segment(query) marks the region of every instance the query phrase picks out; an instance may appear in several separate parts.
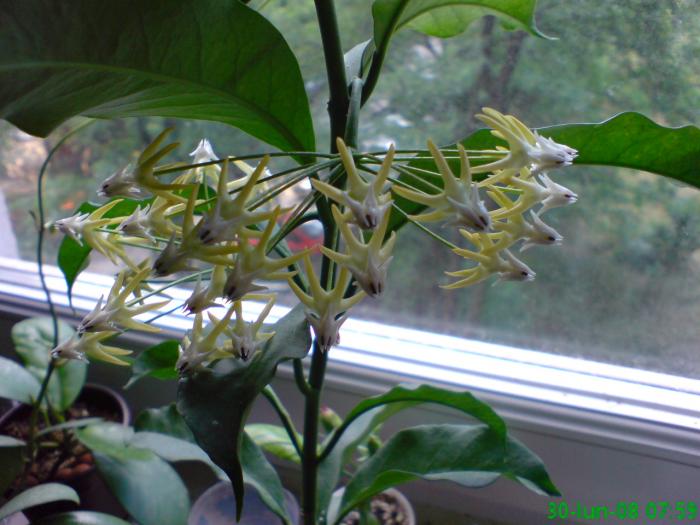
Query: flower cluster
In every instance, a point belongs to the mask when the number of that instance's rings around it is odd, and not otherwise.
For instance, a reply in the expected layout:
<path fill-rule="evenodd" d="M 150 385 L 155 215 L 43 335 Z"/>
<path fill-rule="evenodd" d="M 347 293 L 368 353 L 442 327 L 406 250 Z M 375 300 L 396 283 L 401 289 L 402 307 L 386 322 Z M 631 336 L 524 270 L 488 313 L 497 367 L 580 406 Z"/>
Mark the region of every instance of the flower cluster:
<path fill-rule="evenodd" d="M 515 117 L 502 114 L 490 108 L 484 108 L 484 113 L 476 116 L 492 127 L 492 134 L 508 143 L 509 148 L 478 152 L 480 156 L 496 156 L 501 158 L 472 168 L 466 151 L 462 145 L 458 145 L 460 176 L 455 175 L 442 152 L 429 140 L 428 147 L 440 174 L 443 184 L 440 193 L 429 194 L 394 184 L 393 191 L 402 197 L 430 208 L 426 213 L 410 216 L 412 220 L 421 222 L 444 221 L 458 227 L 461 235 L 470 244 L 468 248 L 454 248 L 453 252 L 474 263 L 466 269 L 445 273 L 459 280 L 442 287 L 450 289 L 460 288 L 481 282 L 495 274 L 501 280 L 530 281 L 535 278 L 535 272 L 513 254 L 511 248 L 521 241 L 520 252 L 535 245 L 559 245 L 563 238 L 557 231 L 543 221 L 542 216 L 548 210 L 574 203 L 578 197 L 574 192 L 552 181 L 546 173 L 549 169 L 571 165 L 577 154 L 576 150 L 533 132 Z M 475 182 L 472 177 L 477 174 L 487 174 L 479 183 Z M 487 206 L 482 198 L 483 194 L 489 197 L 491 206 Z"/>
<path fill-rule="evenodd" d="M 145 300 L 165 293 L 165 289 L 184 280 L 195 281 L 195 288 L 182 306 L 185 312 L 194 316 L 192 328 L 182 340 L 177 368 L 180 374 L 190 374 L 222 358 L 255 359 L 273 334 L 262 326 L 277 297 L 267 292 L 270 280 L 284 280 L 303 305 L 320 351 L 326 352 L 339 341 L 339 331 L 351 308 L 368 296 L 376 299 L 385 291 L 397 233 L 390 229 L 394 193 L 425 208 L 425 212 L 408 217 L 415 223 L 443 222 L 456 227 L 467 245 L 453 248 L 454 253 L 472 262 L 468 268 L 447 274 L 458 279 L 444 288 L 458 288 L 477 283 L 495 275 L 501 280 L 529 281 L 536 274 L 512 253 L 518 243 L 521 251 L 536 245 L 557 245 L 563 237 L 541 218 L 550 209 L 576 202 L 576 194 L 551 180 L 546 171 L 573 163 L 576 151 L 530 130 L 517 119 L 488 108 L 479 116 L 508 147 L 470 153 L 459 144 L 454 158 L 429 141 L 427 145 L 442 184 L 429 194 L 408 184 L 411 178 L 392 176 L 410 168 L 391 146 L 383 158 L 351 151 L 340 137 L 336 142 L 339 155 L 329 163 L 327 177 L 305 166 L 272 175 L 267 155 L 254 167 L 234 158 L 218 159 L 206 138 L 191 153 L 194 164 L 156 165 L 178 146 L 164 143 L 171 130 L 167 128 L 140 154 L 135 164 L 113 174 L 101 186 L 99 194 L 115 199 L 94 210 L 54 222 L 52 228 L 128 267 L 118 275 L 112 289 L 80 323 L 77 335 L 53 349 L 54 358 L 96 358 L 123 365 L 127 351 L 103 344 L 104 340 L 124 330 L 155 330 L 134 317 L 162 308 L 168 300 Z M 317 202 L 318 216 L 324 218 L 325 244 L 320 249 L 323 260 L 321 273 L 315 270 L 309 249 L 293 254 L 285 247 L 284 236 L 305 220 L 306 198 L 291 212 L 271 202 L 277 194 L 308 177 L 313 188 L 310 197 Z M 244 303 L 249 300 L 266 301 L 261 313 L 253 323 L 243 319 Z M 140 248 L 156 254 L 135 265 L 129 254 Z M 266 181 L 287 175 L 278 188 L 267 189 Z M 218 319 L 210 310 L 228 304 L 225 315 Z M 151 275 L 166 283 L 154 290 Z M 187 277 L 169 280 L 170 275 L 186 272 Z M 229 176 L 234 168 L 243 174 L 236 179 Z"/>

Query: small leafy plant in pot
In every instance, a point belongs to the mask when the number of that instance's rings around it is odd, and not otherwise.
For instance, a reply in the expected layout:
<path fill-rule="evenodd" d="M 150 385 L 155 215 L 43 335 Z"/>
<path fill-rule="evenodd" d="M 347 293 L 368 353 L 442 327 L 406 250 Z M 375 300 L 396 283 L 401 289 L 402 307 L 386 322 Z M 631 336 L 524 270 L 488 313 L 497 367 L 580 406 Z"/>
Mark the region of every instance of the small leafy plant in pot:
<path fill-rule="evenodd" d="M 55 325 L 50 317 L 38 317 L 21 321 L 12 327 L 12 338 L 16 352 L 22 363 L 6 358 L 0 358 L 0 396 L 21 403 L 0 416 L 0 437 L 3 471 L 0 481 L 0 492 L 5 500 L 23 496 L 30 503 L 25 491 L 31 490 L 35 502 L 54 498 L 71 500 L 51 503 L 46 501 L 26 513 L 35 517 L 75 508 L 74 497 L 69 488 L 76 490 L 85 509 L 123 512 L 96 472 L 94 455 L 76 434 L 79 429 L 102 422 L 128 425 L 130 412 L 122 397 L 112 390 L 100 385 L 85 385 L 87 363 L 78 361 L 66 362 L 47 375 L 50 359 L 49 351 L 56 345 L 54 332 L 59 340 L 70 339 L 75 331 L 65 322 L 57 321 Z"/>
<path fill-rule="evenodd" d="M 539 457 L 511 435 L 503 419 L 471 393 L 428 385 L 400 385 L 358 403 L 321 442 L 319 414 L 329 360 L 339 342 L 340 328 L 361 301 L 377 300 L 387 288 L 387 276 L 403 263 L 393 250 L 403 227 L 416 227 L 466 266 L 448 274 L 441 287 L 452 291 L 492 280 L 528 283 L 536 276 L 520 254 L 525 248 L 550 249 L 563 239 L 547 222 L 553 209 L 574 204 L 579 195 L 549 177 L 575 163 L 640 169 L 699 186 L 696 167 L 700 156 L 697 127 L 666 128 L 637 113 L 626 113 L 599 124 L 567 124 L 533 130 L 514 116 L 487 107 L 476 116 L 486 127 L 440 148 L 426 137 L 427 149 L 384 148 L 370 152 L 360 133 L 362 112 L 379 81 L 394 34 L 408 27 L 436 36 L 454 36 L 487 12 L 509 27 L 542 37 L 535 24 L 535 2 L 374 0 L 372 32 L 345 53 L 333 0 L 314 1 L 328 82 L 329 149 L 319 152 L 306 87 L 299 64 L 278 27 L 254 7 L 275 9 L 275 2 L 223 2 L 216 0 L 75 2 L 61 10 L 45 0 L 3 0 L 0 9 L 0 45 L 0 79 L 0 115 L 27 132 L 46 135 L 71 117 L 157 116 L 206 119 L 231 125 L 270 145 L 269 151 L 217 153 L 203 138 L 188 161 L 167 138 L 175 131 L 167 127 L 141 151 L 136 160 L 105 179 L 98 192 L 107 202 L 83 204 L 72 216 L 53 222 L 51 229 L 65 234 L 58 261 L 70 288 L 91 250 L 124 265 L 109 296 L 88 317 L 93 331 L 53 348 L 56 361 L 97 356 L 123 365 L 125 350 L 100 345 L 114 334 L 112 323 L 129 321 L 147 296 L 154 309 L 170 288 L 188 280 L 198 284 L 183 305 L 193 322 L 183 339 L 170 342 L 175 354 L 165 368 L 179 376 L 177 406 L 197 443 L 231 480 L 238 518 L 242 516 L 246 480 L 267 496 L 266 504 L 288 525 L 294 521 L 280 504 L 283 493 L 279 476 L 245 428 L 254 400 L 262 393 L 274 407 L 300 463 L 302 524 L 336 524 L 387 488 L 419 478 L 449 480 L 468 488 L 487 486 L 502 476 L 542 495 L 560 495 Z M 440 404 L 464 416 L 466 424 L 432 424 L 403 429 L 375 448 L 345 480 L 342 467 L 388 417 L 421 403 Z M 303 431 L 298 433 L 286 409 L 270 387 L 280 362 L 291 361 L 303 411 Z M 311 249 L 293 254 L 285 238 L 299 226 L 314 219 L 322 225 L 323 245 L 313 261 Z M 299 302 L 290 309 L 274 311 L 275 294 L 265 293 L 268 281 L 282 281 Z M 274 199 L 289 188 L 300 188 L 291 211 Z M 102 447 L 129 442 L 130 453 L 143 454 L 128 435 L 111 441 L 107 431 Z M 147 369 L 158 351 L 150 350 L 135 361 L 148 375 L 163 371 Z M 182 510 L 183 495 L 171 491 L 172 506 Z M 99 27 L 100 46 L 86 27 Z M 272 327 L 262 324 L 268 316 L 277 318 Z M 143 255 L 137 263 L 127 245 Z M 132 485 L 143 480 L 134 470 Z M 443 227 L 454 229 L 449 240 Z"/>
<path fill-rule="evenodd" d="M 0 503 L 0 519 L 20 510 L 35 522 L 45 524 L 82 523 L 124 525 L 123 517 L 131 516 L 144 525 L 185 525 L 189 506 L 188 492 L 180 477 L 167 462 L 202 461 L 211 465 L 220 477 L 224 475 L 197 446 L 187 440 L 170 421 L 167 410 L 139 414 L 134 427 L 129 426 L 130 412 L 121 395 L 101 385 L 84 384 L 87 364 L 84 360 L 58 361 L 50 357 L 50 350 L 55 347 L 53 319 L 46 317 L 23 320 L 13 327 L 12 336 L 21 363 L 0 356 L 0 396 L 22 403 L 0 416 Z M 66 322 L 56 321 L 58 340 L 65 342 L 74 340 L 75 332 Z"/>

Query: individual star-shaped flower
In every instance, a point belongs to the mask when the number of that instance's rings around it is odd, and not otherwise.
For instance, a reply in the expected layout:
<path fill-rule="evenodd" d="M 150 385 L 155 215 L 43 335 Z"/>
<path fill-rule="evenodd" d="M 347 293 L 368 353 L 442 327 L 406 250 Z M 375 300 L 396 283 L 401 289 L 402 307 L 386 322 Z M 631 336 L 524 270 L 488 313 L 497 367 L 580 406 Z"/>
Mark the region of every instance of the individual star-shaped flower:
<path fill-rule="evenodd" d="M 75 334 L 70 338 L 56 346 L 51 352 L 51 357 L 58 360 L 67 359 L 74 359 L 88 361 L 87 357 L 94 359 L 121 366 L 129 366 L 129 362 L 119 358 L 119 356 L 124 356 L 133 353 L 129 350 L 125 350 L 117 347 L 101 344 L 103 340 L 111 337 L 118 332 L 112 331 L 104 331 L 100 332 L 87 333 L 81 336 Z"/>
<path fill-rule="evenodd" d="M 116 332 L 126 329 L 138 330 L 150 332 L 160 332 L 158 328 L 133 319 L 134 317 L 143 313 L 161 308 L 170 302 L 169 300 L 132 306 L 126 302 L 129 297 L 150 273 L 150 268 L 146 267 L 137 273 L 125 284 L 126 271 L 120 272 L 110 291 L 106 302 L 103 307 L 104 296 L 100 298 L 93 310 L 84 317 L 78 327 L 78 333 L 107 331 Z"/>
<path fill-rule="evenodd" d="M 104 218 L 105 214 L 121 202 L 121 198 L 107 203 L 90 213 L 77 214 L 73 216 L 55 221 L 51 227 L 70 237 L 82 246 L 83 242 L 117 264 L 117 256 L 130 266 L 134 265 L 127 256 L 124 250 L 113 238 L 109 233 L 101 231 L 108 226 L 120 222 L 122 218 Z"/>
<path fill-rule="evenodd" d="M 158 276 L 163 276 L 182 271 L 189 271 L 197 269 L 190 261 L 197 259 L 215 265 L 227 265 L 231 263 L 229 255 L 239 250 L 238 244 L 232 243 L 216 246 L 205 246 L 199 238 L 198 229 L 195 225 L 194 211 L 198 192 L 196 186 L 188 197 L 187 204 L 183 214 L 182 239 L 178 242 L 176 233 L 172 234 L 166 246 L 155 260 L 153 266 L 154 273 Z"/>
<path fill-rule="evenodd" d="M 531 168 L 534 175 L 546 170 L 571 165 L 578 153 L 575 149 L 557 143 L 550 138 L 540 136 L 537 132 L 533 132 L 513 115 L 505 115 L 491 108 L 485 107 L 482 114 L 475 115 L 483 122 L 491 127 L 493 135 L 506 141 L 509 149 L 504 158 L 474 168 L 472 173 L 479 173 L 494 172 L 500 170 L 512 170 L 516 172 L 523 168 Z"/>
<path fill-rule="evenodd" d="M 339 340 L 339 330 L 347 317 L 347 311 L 353 306 L 361 301 L 366 295 L 364 291 L 360 291 L 349 297 L 344 297 L 351 278 L 350 272 L 346 267 L 341 266 L 336 284 L 332 290 L 328 291 L 323 289 L 315 272 L 309 256 L 305 254 L 303 260 L 310 287 L 310 294 L 305 293 L 292 279 L 288 277 L 289 285 L 302 304 L 306 306 L 306 316 L 313 329 L 319 349 L 324 352 L 328 351 Z"/>
<path fill-rule="evenodd" d="M 525 240 L 519 251 L 523 251 L 535 245 L 560 245 L 564 238 L 555 229 L 545 223 L 534 211 L 529 210 L 530 221 L 526 220 L 521 213 L 510 216 L 506 221 L 496 221 L 493 228 L 497 233 L 490 235 L 498 239 L 493 249 L 497 251 L 508 248 L 520 240 Z M 512 208 L 514 204 L 500 189 L 493 187 L 488 193 L 491 198 L 504 209 Z"/>
<path fill-rule="evenodd" d="M 202 289 L 201 280 L 201 276 L 196 283 L 195 288 L 190 296 L 185 302 L 183 307 L 187 314 L 195 313 L 200 313 L 210 307 L 219 306 L 214 300 L 224 295 L 224 286 L 226 279 L 225 266 L 221 265 L 215 265 L 212 271 L 211 278 L 207 287 Z"/>
<path fill-rule="evenodd" d="M 578 198 L 577 194 L 565 187 L 552 181 L 546 174 L 540 174 L 538 178 L 543 183 L 541 184 L 535 179 L 527 180 L 527 176 L 513 177 L 509 178 L 508 184 L 522 191 L 521 195 L 517 199 L 512 207 L 504 207 L 491 213 L 493 219 L 501 219 L 510 217 L 521 214 L 532 207 L 538 204 L 542 204 L 542 207 L 537 211 L 537 215 L 541 215 L 550 209 L 575 203 Z M 523 170 L 525 174 L 529 176 L 527 170 Z"/>
<path fill-rule="evenodd" d="M 472 181 L 472 173 L 466 152 L 461 144 L 458 145 L 461 169 L 459 178 L 454 175 L 442 153 L 432 141 L 428 141 L 428 146 L 439 170 L 443 181 L 443 188 L 441 192 L 434 195 L 430 195 L 394 185 L 393 191 L 404 198 L 431 207 L 433 211 L 418 215 L 410 216 L 413 220 L 427 222 L 445 220 L 450 224 L 466 228 L 472 231 L 488 231 L 491 226 L 491 219 L 488 212 L 479 196 L 477 184 Z"/>
<path fill-rule="evenodd" d="M 283 279 L 294 274 L 282 270 L 299 260 L 307 251 L 302 252 L 280 259 L 274 259 L 267 256 L 269 242 L 276 224 L 276 220 L 282 210 L 278 207 L 273 211 L 266 227 L 259 239 L 253 244 L 248 234 L 242 231 L 240 237 L 240 247 L 234 258 L 233 268 L 228 275 L 224 288 L 224 294 L 229 300 L 234 301 L 242 298 L 248 293 L 267 289 L 263 287 L 253 282 L 262 279 L 268 280 L 277 279 Z"/>
<path fill-rule="evenodd" d="M 359 226 L 363 229 L 373 229 L 380 223 L 382 218 L 390 207 L 392 202 L 390 193 L 384 191 L 387 184 L 394 156 L 394 148 L 392 144 L 386 155 L 379 171 L 372 182 L 365 182 L 358 172 L 352 155 L 341 138 L 338 138 L 336 142 L 347 177 L 347 190 L 342 190 L 322 181 L 316 180 L 311 181 L 314 188 L 330 199 L 349 208 L 349 217 Z"/>
<path fill-rule="evenodd" d="M 242 301 L 238 300 L 234 302 L 234 309 L 236 313 L 236 320 L 233 326 L 228 328 L 225 332 L 231 339 L 232 345 L 231 351 L 234 356 L 240 358 L 245 361 L 252 357 L 265 343 L 275 335 L 275 332 L 264 332 L 261 330 L 265 319 L 273 307 L 275 300 L 274 294 L 255 296 L 250 294 L 247 298 L 254 299 L 263 299 L 267 298 L 268 301 L 254 322 L 246 322 L 243 317 L 242 308 Z"/>
<path fill-rule="evenodd" d="M 477 246 L 480 252 L 459 248 L 455 248 L 452 252 L 478 263 L 475 267 L 453 272 L 445 272 L 448 276 L 461 277 L 461 279 L 448 285 L 440 286 L 446 289 L 453 289 L 465 287 L 482 281 L 494 274 L 498 274 L 499 280 L 518 281 L 532 281 L 536 276 L 535 272 L 506 249 L 499 252 L 493 249 L 493 244 L 488 234 L 474 234 L 462 229 L 460 233 Z"/>
<path fill-rule="evenodd" d="M 234 310 L 232 305 L 220 321 L 210 314 L 209 317 L 211 324 L 209 331 L 205 334 L 203 329 L 202 314 L 200 313 L 196 314 L 191 333 L 183 338 L 180 345 L 180 354 L 176 364 L 176 369 L 180 375 L 189 373 L 204 366 L 208 363 L 216 359 L 215 354 L 222 349 L 221 345 L 217 343 L 217 338 L 224 332 L 227 327 Z"/>
<path fill-rule="evenodd" d="M 271 218 L 273 211 L 249 211 L 247 207 L 249 199 L 254 190 L 260 176 L 265 170 L 270 157 L 266 156 L 252 173 L 248 176 L 245 184 L 238 193 L 235 199 L 231 199 L 227 189 L 228 185 L 228 161 L 224 163 L 223 171 L 219 174 L 215 206 L 207 213 L 202 221 L 198 226 L 198 234 L 201 241 L 206 244 L 211 244 L 226 241 L 235 241 L 242 229 Z"/>
<path fill-rule="evenodd" d="M 396 238 L 395 231 L 384 244 L 384 240 L 389 220 L 390 214 L 386 214 L 367 243 L 354 235 L 345 219 L 337 207 L 333 204 L 332 209 L 333 216 L 340 229 L 341 234 L 344 241 L 347 253 L 342 254 L 321 246 L 322 253 L 340 265 L 348 268 L 360 287 L 371 297 L 377 297 L 382 294 L 386 286 L 386 280 L 388 267 L 393 257 L 391 256 Z"/>
<path fill-rule="evenodd" d="M 185 199 L 172 193 L 173 190 L 181 190 L 190 186 L 183 184 L 169 184 L 160 182 L 154 174 L 154 170 L 157 162 L 178 147 L 180 143 L 172 143 L 160 148 L 167 135 L 172 132 L 174 128 L 166 128 L 147 146 L 139 156 L 135 166 L 130 165 L 106 179 L 102 184 L 98 193 L 103 196 L 109 197 L 118 196 L 139 196 L 146 192 L 161 196 L 167 200 L 184 202 Z"/>

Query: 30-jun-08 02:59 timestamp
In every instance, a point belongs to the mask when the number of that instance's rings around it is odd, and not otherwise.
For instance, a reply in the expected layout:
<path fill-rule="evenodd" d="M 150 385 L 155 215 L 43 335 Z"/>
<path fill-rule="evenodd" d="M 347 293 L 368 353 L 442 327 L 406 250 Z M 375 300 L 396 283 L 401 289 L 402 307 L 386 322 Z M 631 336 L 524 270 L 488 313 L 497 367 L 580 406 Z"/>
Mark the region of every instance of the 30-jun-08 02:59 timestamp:
<path fill-rule="evenodd" d="M 613 518 L 620 520 L 650 520 L 665 523 L 671 522 L 688 523 L 695 523 L 698 518 L 699 502 L 691 501 L 650 501 L 646 502 L 628 501 L 620 501 L 611 505 L 595 505 L 578 502 L 557 501 L 547 503 L 547 519 L 556 520 L 575 518 L 586 520 L 602 520 Z"/>

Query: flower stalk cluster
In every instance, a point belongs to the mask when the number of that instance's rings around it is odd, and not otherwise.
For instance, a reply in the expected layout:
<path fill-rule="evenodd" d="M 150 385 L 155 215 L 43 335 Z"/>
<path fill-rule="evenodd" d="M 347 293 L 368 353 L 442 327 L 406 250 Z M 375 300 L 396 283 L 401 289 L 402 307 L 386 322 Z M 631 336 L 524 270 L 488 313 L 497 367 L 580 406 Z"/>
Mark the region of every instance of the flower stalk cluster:
<path fill-rule="evenodd" d="M 192 153 L 194 165 L 172 163 L 167 169 L 155 165 L 178 147 L 164 142 L 171 130 L 165 129 L 139 156 L 135 164 L 112 175 L 101 185 L 100 195 L 116 198 L 96 210 L 54 222 L 53 228 L 128 268 L 119 274 L 107 298 L 102 298 L 80 324 L 79 335 L 53 349 L 55 358 L 97 358 L 124 365 L 125 351 L 101 343 L 122 330 L 155 330 L 133 317 L 162 308 L 169 301 L 144 302 L 144 298 L 164 294 L 171 281 L 155 290 L 149 287 L 150 276 L 162 278 L 185 272 L 197 283 L 183 305 L 184 312 L 194 315 L 192 330 L 182 339 L 177 371 L 189 375 L 219 359 L 253 360 L 273 334 L 262 326 L 277 297 L 267 292 L 271 280 L 284 280 L 303 306 L 320 350 L 326 353 L 335 343 L 351 308 L 367 297 L 379 298 L 385 291 L 397 233 L 390 230 L 394 194 L 424 207 L 426 211 L 408 217 L 415 223 L 441 222 L 457 228 L 466 245 L 453 247 L 453 252 L 472 263 L 466 268 L 446 274 L 458 279 L 442 287 L 452 289 L 479 283 L 496 274 L 499 280 L 531 281 L 536 273 L 512 253 L 520 244 L 520 252 L 533 246 L 561 244 L 562 236 L 541 218 L 548 210 L 576 202 L 577 194 L 550 179 L 547 170 L 572 164 L 577 151 L 533 132 L 515 118 L 487 108 L 479 116 L 508 147 L 472 153 L 457 145 L 458 172 L 452 171 L 452 157 L 428 140 L 428 150 L 434 161 L 442 185 L 430 194 L 408 184 L 409 177 L 396 178 L 393 172 L 406 173 L 392 145 L 382 159 L 353 152 L 340 137 L 335 141 L 339 154 L 334 164 L 324 161 L 332 176 L 324 178 L 306 167 L 280 172 L 289 179 L 280 187 L 292 187 L 308 174 L 314 193 L 326 203 L 324 221 L 332 220 L 337 237 L 319 248 L 324 261 L 324 275 L 318 276 L 309 249 L 294 254 L 284 248 L 284 234 L 301 222 L 297 206 L 292 214 L 270 200 L 280 191 L 267 190 L 262 181 L 277 177 L 269 171 L 270 157 L 264 155 L 255 167 L 234 158 L 217 159 L 210 142 L 203 138 Z M 266 301 L 256 321 L 244 320 L 244 303 L 249 300 Z M 134 265 L 125 247 L 154 251 L 156 256 Z M 209 310 L 227 305 L 226 313 L 219 319 Z M 162 180 L 165 173 L 179 173 L 169 182 Z M 243 172 L 240 178 L 231 178 L 232 168 Z M 146 196 L 150 198 L 134 202 L 126 198 Z M 482 163 L 473 166 L 469 156 Z M 283 215 L 291 224 L 284 226 Z"/>
<path fill-rule="evenodd" d="M 442 152 L 429 140 L 428 147 L 442 179 L 443 187 L 439 193 L 429 194 L 394 184 L 393 191 L 400 196 L 427 207 L 427 212 L 409 217 L 414 221 L 425 222 L 441 221 L 457 227 L 469 246 L 453 248 L 454 253 L 470 261 L 472 265 L 462 270 L 445 273 L 459 279 L 442 287 L 449 289 L 461 288 L 481 282 L 496 274 L 499 281 L 533 281 L 536 273 L 513 254 L 511 249 L 522 240 L 520 251 L 539 245 L 558 245 L 564 239 L 556 230 L 544 222 L 542 215 L 549 210 L 574 203 L 578 197 L 573 191 L 551 180 L 545 170 L 571 165 L 577 154 L 576 150 L 533 132 L 515 117 L 502 114 L 490 108 L 484 108 L 484 113 L 476 116 L 492 127 L 492 135 L 507 142 L 508 148 L 478 152 L 483 155 L 502 156 L 497 160 L 472 167 L 463 145 L 458 145 L 460 169 L 459 176 L 455 175 Z M 473 180 L 475 174 L 483 175 L 483 179 L 478 183 Z M 489 206 L 482 199 L 485 195 L 489 198 Z"/>

